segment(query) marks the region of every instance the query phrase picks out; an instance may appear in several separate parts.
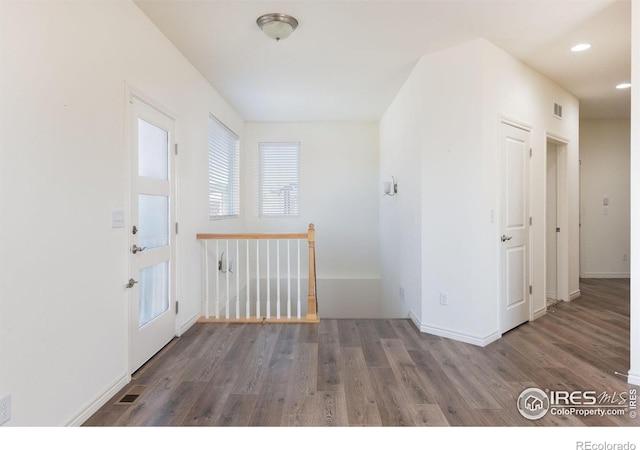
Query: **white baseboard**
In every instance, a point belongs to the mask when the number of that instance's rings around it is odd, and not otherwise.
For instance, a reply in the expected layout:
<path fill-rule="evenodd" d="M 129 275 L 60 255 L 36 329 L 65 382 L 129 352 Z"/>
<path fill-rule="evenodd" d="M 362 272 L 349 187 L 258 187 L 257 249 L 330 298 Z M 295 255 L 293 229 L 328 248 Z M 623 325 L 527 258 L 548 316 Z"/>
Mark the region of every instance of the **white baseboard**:
<path fill-rule="evenodd" d="M 177 336 L 182 336 L 186 331 L 194 325 L 201 316 L 200 314 L 197 314 L 192 317 L 178 329 L 180 334 Z"/>
<path fill-rule="evenodd" d="M 409 319 L 413 322 L 418 329 L 421 329 L 421 323 L 418 317 L 410 310 L 408 314 Z"/>
<path fill-rule="evenodd" d="M 501 332 L 496 331 L 486 336 L 478 336 L 461 333 L 456 331 L 425 325 L 420 325 L 420 331 L 422 332 L 455 340 L 483 347 L 495 341 L 501 337 Z"/>
<path fill-rule="evenodd" d="M 640 373 L 629 371 L 628 376 L 628 382 L 629 384 L 638 385 L 640 386 Z"/>
<path fill-rule="evenodd" d="M 570 294 L 570 298 L 569 301 L 575 300 L 581 296 L 581 291 L 578 289 Z"/>
<path fill-rule="evenodd" d="M 630 272 L 586 272 L 581 274 L 581 278 L 630 278 Z"/>
<path fill-rule="evenodd" d="M 497 331 L 484 337 L 469 335 L 455 331 L 426 325 L 423 325 L 420 320 L 411 309 L 408 314 L 409 319 L 412 321 L 421 332 L 459 341 L 483 347 L 500 338 L 502 334 Z"/>
<path fill-rule="evenodd" d="M 79 427 L 112 398 L 131 381 L 130 375 L 124 375 L 119 379 L 109 388 L 105 392 L 99 396 L 87 407 L 66 425 L 72 427 Z"/>
<path fill-rule="evenodd" d="M 532 320 L 535 320 L 545 315 L 546 315 L 547 311 L 546 306 L 534 312 L 533 311 L 533 315 Z"/>

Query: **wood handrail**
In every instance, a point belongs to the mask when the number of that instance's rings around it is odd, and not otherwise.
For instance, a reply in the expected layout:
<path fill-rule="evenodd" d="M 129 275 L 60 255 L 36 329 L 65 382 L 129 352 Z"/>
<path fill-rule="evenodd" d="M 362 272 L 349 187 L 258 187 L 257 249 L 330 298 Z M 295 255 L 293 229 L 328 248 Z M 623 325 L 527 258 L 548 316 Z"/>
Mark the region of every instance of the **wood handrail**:
<path fill-rule="evenodd" d="M 258 239 L 308 239 L 308 233 L 229 233 L 225 234 L 215 233 L 201 233 L 196 235 L 196 239 L 201 240 L 230 239 L 249 239 L 253 240 Z"/>

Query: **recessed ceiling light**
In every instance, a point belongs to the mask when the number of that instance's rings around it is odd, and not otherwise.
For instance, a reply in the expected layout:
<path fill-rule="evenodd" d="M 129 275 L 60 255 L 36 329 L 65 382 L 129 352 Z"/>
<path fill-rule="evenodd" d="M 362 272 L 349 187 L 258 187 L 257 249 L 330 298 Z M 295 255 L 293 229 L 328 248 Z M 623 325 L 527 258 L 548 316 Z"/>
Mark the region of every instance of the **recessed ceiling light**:
<path fill-rule="evenodd" d="M 621 83 L 616 86 L 617 89 L 626 89 L 631 87 L 631 83 Z"/>
<path fill-rule="evenodd" d="M 571 51 L 575 52 L 579 52 L 587 50 L 591 47 L 591 45 L 587 43 L 582 43 L 576 45 L 571 48 Z"/>

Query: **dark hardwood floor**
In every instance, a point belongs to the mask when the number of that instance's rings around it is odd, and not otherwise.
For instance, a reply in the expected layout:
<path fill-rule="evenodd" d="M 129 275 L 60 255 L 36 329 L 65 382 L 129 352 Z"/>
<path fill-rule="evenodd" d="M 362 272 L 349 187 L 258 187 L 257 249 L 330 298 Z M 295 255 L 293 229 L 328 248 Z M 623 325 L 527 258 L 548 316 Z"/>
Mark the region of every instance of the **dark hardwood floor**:
<path fill-rule="evenodd" d="M 561 303 L 550 308 L 544 317 L 514 329 L 495 342 L 483 348 L 421 333 L 407 320 L 322 320 L 319 325 L 251 324 L 196 324 L 180 338 L 174 340 L 136 373 L 130 383 L 86 422 L 85 426 L 498 426 L 637 426 L 640 422 L 626 414 L 621 417 L 608 416 L 548 415 L 536 421 L 525 419 L 517 410 L 516 401 L 523 389 L 530 387 L 552 390 L 590 390 L 622 393 L 634 388 L 618 373 L 627 373 L 629 366 L 629 280 L 581 280 L 581 298 L 569 303 Z"/>

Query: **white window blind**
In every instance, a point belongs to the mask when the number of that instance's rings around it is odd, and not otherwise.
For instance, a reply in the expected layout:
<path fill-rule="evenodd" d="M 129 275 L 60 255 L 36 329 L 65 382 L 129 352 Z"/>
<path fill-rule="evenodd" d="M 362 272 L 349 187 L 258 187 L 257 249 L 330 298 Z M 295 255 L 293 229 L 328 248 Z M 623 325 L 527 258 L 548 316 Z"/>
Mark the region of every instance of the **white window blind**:
<path fill-rule="evenodd" d="M 299 189 L 299 143 L 269 143 L 261 142 L 259 146 L 260 208 L 260 217 L 296 217 L 300 215 Z"/>
<path fill-rule="evenodd" d="M 209 179 L 209 212 L 210 220 L 229 217 L 238 216 L 240 207 L 239 200 L 239 137 L 230 130 L 215 117 L 209 116 L 209 141 L 208 145 L 209 161 L 208 175 Z"/>

